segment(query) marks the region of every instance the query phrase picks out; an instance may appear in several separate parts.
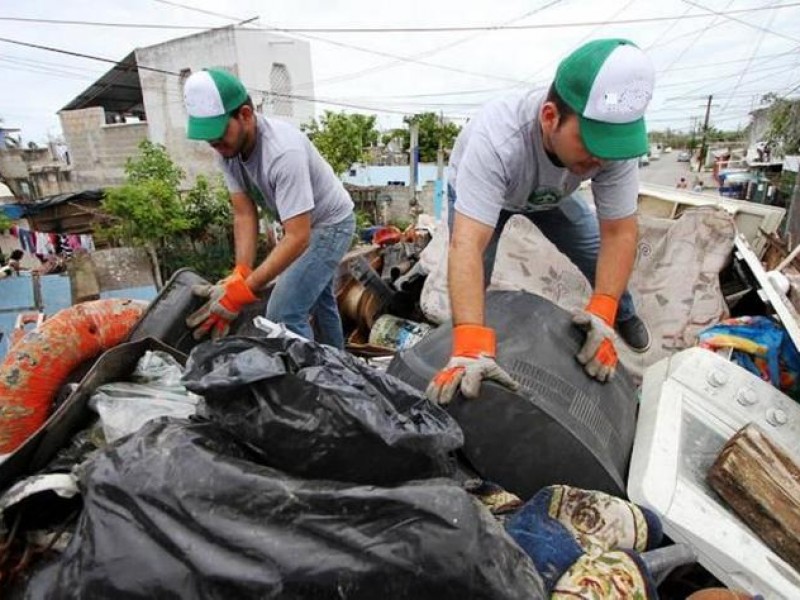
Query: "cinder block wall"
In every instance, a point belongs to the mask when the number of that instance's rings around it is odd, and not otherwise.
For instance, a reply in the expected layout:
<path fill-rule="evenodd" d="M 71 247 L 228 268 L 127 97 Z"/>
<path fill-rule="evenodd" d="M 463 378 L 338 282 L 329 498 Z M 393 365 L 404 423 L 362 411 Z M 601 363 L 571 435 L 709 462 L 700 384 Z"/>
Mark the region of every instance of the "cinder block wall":
<path fill-rule="evenodd" d="M 64 111 L 59 114 L 65 138 L 69 147 L 72 161 L 74 182 L 78 188 L 87 188 L 121 184 L 124 180 L 124 168 L 126 160 L 138 154 L 138 144 L 148 136 L 147 123 L 127 123 L 106 125 L 105 120 L 105 112 L 100 106 L 77 110 Z"/>

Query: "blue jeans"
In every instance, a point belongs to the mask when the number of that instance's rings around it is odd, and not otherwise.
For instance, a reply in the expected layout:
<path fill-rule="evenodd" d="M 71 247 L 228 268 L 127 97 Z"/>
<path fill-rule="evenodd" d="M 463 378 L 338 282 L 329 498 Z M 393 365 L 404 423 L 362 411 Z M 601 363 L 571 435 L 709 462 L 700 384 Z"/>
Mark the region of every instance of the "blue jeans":
<path fill-rule="evenodd" d="M 547 210 L 524 212 L 515 212 L 502 210 L 492 236 L 484 253 L 484 288 L 488 287 L 493 271 L 499 239 L 507 221 L 516 214 L 524 216 L 541 230 L 547 239 L 551 242 L 576 265 L 594 288 L 596 269 L 600 245 L 599 223 L 595 215 L 576 193 L 569 197 L 563 199 L 558 207 Z M 635 307 L 630 293 L 626 290 L 620 299 L 616 322 L 624 321 L 636 315 Z M 456 196 L 454 189 L 448 184 L 448 223 L 451 234 Z"/>
<path fill-rule="evenodd" d="M 313 314 L 320 343 L 344 349 L 344 340 L 341 320 L 334 294 L 334 277 L 340 262 L 351 245 L 355 229 L 355 220 L 352 214 L 340 222 L 330 226 L 312 229 L 308 248 L 278 277 L 267 304 L 266 318 L 275 322 L 282 323 L 290 330 L 310 340 L 314 340 L 314 334 L 308 318 Z"/>

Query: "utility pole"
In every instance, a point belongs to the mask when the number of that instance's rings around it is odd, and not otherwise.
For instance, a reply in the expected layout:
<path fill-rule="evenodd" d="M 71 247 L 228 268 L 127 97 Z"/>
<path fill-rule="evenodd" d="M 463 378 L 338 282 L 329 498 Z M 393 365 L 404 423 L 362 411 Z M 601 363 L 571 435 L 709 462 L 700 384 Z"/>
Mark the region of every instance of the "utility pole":
<path fill-rule="evenodd" d="M 698 172 L 702 171 L 705 164 L 705 159 L 707 148 L 707 137 L 710 112 L 713 95 L 709 95 L 707 103 L 704 123 L 703 128 L 703 132 L 700 155 L 699 158 Z"/>
<path fill-rule="evenodd" d="M 419 152 L 418 140 L 419 128 L 419 124 L 415 121 L 410 124 L 410 174 L 411 202 L 412 206 L 417 206 L 417 190 L 418 174 Z"/>
<path fill-rule="evenodd" d="M 437 153 L 437 178 L 435 190 L 434 205 L 434 216 L 436 220 L 440 220 L 442 213 L 444 191 L 444 159 L 443 136 L 444 120 L 442 111 L 440 111 L 440 117 L 439 122 L 440 126 L 439 135 L 439 141 Z"/>

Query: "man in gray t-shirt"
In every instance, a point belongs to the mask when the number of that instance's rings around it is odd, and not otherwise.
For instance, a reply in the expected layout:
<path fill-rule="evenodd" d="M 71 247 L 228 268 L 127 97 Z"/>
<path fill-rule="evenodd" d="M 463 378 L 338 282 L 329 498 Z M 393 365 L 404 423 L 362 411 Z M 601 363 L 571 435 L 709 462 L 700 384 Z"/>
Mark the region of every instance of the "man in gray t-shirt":
<path fill-rule="evenodd" d="M 572 259 L 593 285 L 593 295 L 585 309 L 574 316 L 573 322 L 586 332 L 586 341 L 577 356 L 588 374 L 603 382 L 613 376 L 617 363 L 614 327 L 633 350 L 644 352 L 650 345 L 649 331 L 638 316 L 626 288 L 636 253 L 638 181 L 637 157 L 647 152 L 648 142 L 643 116 L 653 92 L 654 68 L 644 53 L 628 40 L 602 39 L 585 44 L 562 61 L 547 94 L 519 94 L 488 103 L 460 134 L 451 155 L 448 194 L 451 237 L 448 276 L 454 330 L 452 358 L 430 383 L 427 395 L 440 403 L 448 403 L 459 388 L 466 397 L 477 397 L 481 380 L 489 378 L 516 389 L 517 383 L 495 363 L 496 343 L 494 331 L 484 325 L 484 289 L 489 282 L 498 240 L 506 221 L 514 214 L 523 214 L 536 224 L 555 245 Z M 576 192 L 583 180 L 591 180 L 596 209 L 596 216 Z"/>
<path fill-rule="evenodd" d="M 207 69 L 193 74 L 187 79 L 184 89 L 184 100 L 189 116 L 187 136 L 191 139 L 207 141 L 217 152 L 233 206 L 236 267 L 226 279 L 213 286 L 203 286 L 194 292 L 208 298 L 208 302 L 186 320 L 197 339 L 209 333 L 214 338 L 226 335 L 231 322 L 244 306 L 257 300 L 256 292 L 277 278 L 268 302 L 266 317 L 309 339 L 315 339 L 308 318 L 313 315 L 320 342 L 340 348 L 344 347 L 342 327 L 333 290 L 335 269 L 351 244 L 355 227 L 352 201 L 337 176 L 304 134 L 288 123 L 257 115 L 246 89 L 238 79 L 224 70 Z M 263 262 L 254 266 L 258 232 L 259 210 L 267 211 L 283 225 L 284 236 Z"/>

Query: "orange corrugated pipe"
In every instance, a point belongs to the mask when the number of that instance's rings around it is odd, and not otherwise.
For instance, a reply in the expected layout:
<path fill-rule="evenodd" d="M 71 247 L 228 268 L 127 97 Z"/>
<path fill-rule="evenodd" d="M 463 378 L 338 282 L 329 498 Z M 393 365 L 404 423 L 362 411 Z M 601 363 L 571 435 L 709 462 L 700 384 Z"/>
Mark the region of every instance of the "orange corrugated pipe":
<path fill-rule="evenodd" d="M 105 299 L 81 303 L 61 311 L 27 334 L 12 347 L 0 367 L 0 454 L 10 453 L 18 447 L 46 421 L 57 393 L 75 368 L 125 340 L 134 325 L 144 313 L 148 303 L 122 299 Z"/>

